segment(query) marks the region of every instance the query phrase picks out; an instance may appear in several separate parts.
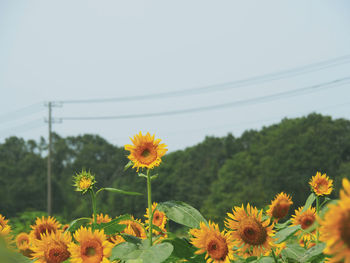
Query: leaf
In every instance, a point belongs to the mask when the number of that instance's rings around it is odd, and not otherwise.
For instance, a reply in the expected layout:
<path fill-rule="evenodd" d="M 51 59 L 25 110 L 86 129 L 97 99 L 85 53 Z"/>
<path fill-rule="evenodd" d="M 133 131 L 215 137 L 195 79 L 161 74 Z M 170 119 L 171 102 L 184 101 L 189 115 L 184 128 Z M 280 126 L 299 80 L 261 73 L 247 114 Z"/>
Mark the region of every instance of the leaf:
<path fill-rule="evenodd" d="M 286 258 L 294 260 L 298 262 L 300 262 L 299 260 L 304 254 L 306 250 L 302 247 L 297 244 L 289 244 L 281 253 L 283 258 Z"/>
<path fill-rule="evenodd" d="M 127 195 L 143 195 L 142 193 L 134 192 L 125 191 L 120 189 L 112 188 L 101 188 L 96 194 L 96 195 L 101 191 L 105 190 L 106 191 L 122 194 Z"/>
<path fill-rule="evenodd" d="M 299 230 L 301 229 L 300 225 L 298 225 L 296 226 L 288 227 L 282 230 L 281 230 L 275 234 L 275 236 L 277 239 L 276 243 L 278 244 L 281 243 L 286 240 L 293 235 Z"/>
<path fill-rule="evenodd" d="M 303 263 L 308 261 L 312 261 L 315 258 L 322 254 L 324 249 L 326 245 L 324 243 L 320 243 L 315 246 L 307 250 L 303 256 L 299 259 L 299 262 Z"/>
<path fill-rule="evenodd" d="M 173 239 L 165 241 L 170 243 L 173 245 L 174 249 L 172 253 L 172 256 L 179 258 L 183 258 L 187 259 L 191 258 L 194 254 L 195 250 L 194 247 L 189 244 L 189 242 L 184 239 L 178 238 L 178 237 Z"/>
<path fill-rule="evenodd" d="M 316 199 L 316 195 L 313 193 L 311 193 L 307 199 L 303 209 L 302 208 L 302 212 L 306 211 L 309 207 L 311 207 L 313 203 Z"/>
<path fill-rule="evenodd" d="M 148 244 L 148 240 L 144 240 L 140 245 L 132 244 L 134 243 L 125 242 L 118 245 L 112 249 L 112 255 L 110 258 L 113 260 L 118 259 L 123 260 L 127 262 L 131 262 L 154 263 L 160 263 L 166 260 L 171 254 L 173 250 L 173 246 L 168 242 L 157 244 L 151 247 Z"/>
<path fill-rule="evenodd" d="M 275 226 L 276 229 L 284 229 L 285 228 L 290 224 L 291 220 L 287 220 L 286 222 L 282 223 L 277 223 Z"/>
<path fill-rule="evenodd" d="M 121 234 L 121 235 L 127 243 L 128 242 L 135 244 L 141 244 L 142 239 L 139 238 L 132 235 L 126 234 Z"/>
<path fill-rule="evenodd" d="M 19 253 L 8 249 L 2 246 L 0 246 L 0 262 L 3 263 L 32 263 L 33 261 Z"/>
<path fill-rule="evenodd" d="M 125 171 L 132 166 L 133 166 L 133 162 L 130 160 L 124 167 L 124 171 Z"/>
<path fill-rule="evenodd" d="M 271 257 L 262 257 L 253 261 L 249 261 L 252 263 L 275 263 L 275 260 Z"/>
<path fill-rule="evenodd" d="M 124 230 L 127 226 L 118 222 L 131 219 L 131 215 L 123 215 L 107 223 L 101 223 L 96 225 L 96 229 L 103 229 L 106 235 L 112 235 L 118 233 L 119 233 Z"/>
<path fill-rule="evenodd" d="M 92 222 L 92 219 L 90 218 L 79 218 L 77 219 L 72 221 L 66 231 L 73 232 L 80 228 L 80 227 L 90 223 Z"/>
<path fill-rule="evenodd" d="M 159 203 L 157 207 L 158 211 L 163 211 L 169 219 L 177 223 L 187 226 L 191 228 L 199 228 L 200 222 L 204 222 L 208 224 L 205 218 L 201 215 L 199 211 L 194 208 L 186 203 L 179 201 L 166 201 L 168 202 Z"/>

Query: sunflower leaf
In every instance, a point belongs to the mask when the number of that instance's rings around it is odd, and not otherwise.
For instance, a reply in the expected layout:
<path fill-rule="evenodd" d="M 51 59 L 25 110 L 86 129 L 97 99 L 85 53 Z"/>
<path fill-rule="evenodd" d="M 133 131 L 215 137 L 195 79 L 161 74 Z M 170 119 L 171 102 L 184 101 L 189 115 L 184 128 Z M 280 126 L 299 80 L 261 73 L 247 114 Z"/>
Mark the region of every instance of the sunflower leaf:
<path fill-rule="evenodd" d="M 143 195 L 142 193 L 134 192 L 125 191 L 120 189 L 112 188 L 102 188 L 96 193 L 98 193 L 104 190 L 107 191 L 111 192 L 118 193 L 126 195 Z"/>
<path fill-rule="evenodd" d="M 313 193 L 311 193 L 307 199 L 305 204 L 302 210 L 302 212 L 304 212 L 310 207 L 311 207 L 313 203 L 316 199 L 316 195 Z"/>
<path fill-rule="evenodd" d="M 86 225 L 87 224 L 91 223 L 92 219 L 90 218 L 80 218 L 73 220 L 70 224 L 66 231 L 73 232 L 75 231 L 82 226 Z"/>
<path fill-rule="evenodd" d="M 297 244 L 290 244 L 281 252 L 282 254 L 282 258 L 286 259 L 290 259 L 294 260 L 298 262 L 300 262 L 300 258 L 303 256 L 306 251 L 305 248 L 302 247 Z"/>
<path fill-rule="evenodd" d="M 132 219 L 130 215 L 123 215 L 107 223 L 101 223 L 96 225 L 96 229 L 103 229 L 106 235 L 112 235 L 118 233 L 119 233 L 124 230 L 127 226 L 119 223 L 121 221 L 128 220 Z"/>
<path fill-rule="evenodd" d="M 125 171 L 132 166 L 133 166 L 133 162 L 130 160 L 124 167 L 124 171 Z"/>
<path fill-rule="evenodd" d="M 299 262 L 303 263 L 308 261 L 312 261 L 313 259 L 318 257 L 322 254 L 325 247 L 325 245 L 324 243 L 320 243 L 315 246 L 307 250 L 304 254 L 299 260 Z"/>
<path fill-rule="evenodd" d="M 157 207 L 158 210 L 164 212 L 169 219 L 177 223 L 187 226 L 191 228 L 199 228 L 201 222 L 208 224 L 206 219 L 203 217 L 199 211 L 188 204 L 180 201 L 166 201 L 168 202 L 159 203 Z"/>
<path fill-rule="evenodd" d="M 275 243 L 279 244 L 286 240 L 293 235 L 298 231 L 301 229 L 300 225 L 296 225 L 298 226 L 293 226 L 283 229 L 276 233 L 275 238 L 277 238 L 277 242 Z"/>

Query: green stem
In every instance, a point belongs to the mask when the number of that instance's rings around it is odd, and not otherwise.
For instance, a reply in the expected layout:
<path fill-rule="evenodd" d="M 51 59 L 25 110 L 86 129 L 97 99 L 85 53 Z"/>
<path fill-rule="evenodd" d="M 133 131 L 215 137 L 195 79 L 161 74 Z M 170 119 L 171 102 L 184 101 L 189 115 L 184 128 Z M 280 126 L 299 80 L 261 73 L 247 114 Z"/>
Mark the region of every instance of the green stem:
<path fill-rule="evenodd" d="M 316 195 L 316 215 L 319 216 L 319 197 L 320 196 Z M 317 225 L 316 230 L 316 244 L 318 244 L 319 240 L 319 229 Z"/>
<path fill-rule="evenodd" d="M 93 215 L 93 224 L 96 224 L 97 222 L 96 206 L 96 197 L 94 192 L 91 188 L 89 191 L 91 196 L 92 201 Z"/>
<path fill-rule="evenodd" d="M 271 250 L 275 263 L 278 263 L 278 261 L 273 249 L 271 249 Z"/>
<path fill-rule="evenodd" d="M 148 202 L 149 220 L 149 243 L 151 247 L 152 245 L 152 229 L 153 213 L 152 209 L 151 192 L 151 182 L 150 173 L 150 169 L 148 169 L 147 172 L 147 186 L 148 198 Z"/>

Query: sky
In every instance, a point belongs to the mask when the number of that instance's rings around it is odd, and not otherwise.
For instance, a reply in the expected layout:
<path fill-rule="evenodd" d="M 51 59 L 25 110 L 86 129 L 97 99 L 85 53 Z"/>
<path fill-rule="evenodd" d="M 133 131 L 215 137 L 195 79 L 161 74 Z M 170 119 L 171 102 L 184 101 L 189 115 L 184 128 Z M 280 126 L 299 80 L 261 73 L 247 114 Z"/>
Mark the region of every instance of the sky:
<path fill-rule="evenodd" d="M 232 1 L 182 0 L 172 1 L 62 0 L 58 1 L 36 0 L 1 0 L 0 8 L 0 143 L 10 136 L 17 136 L 38 141 L 41 136 L 48 138 L 48 126 L 46 122 L 48 115 L 47 103 L 52 100 L 53 131 L 62 136 L 74 136 L 88 133 L 100 135 L 113 144 L 120 146 L 130 143 L 130 138 L 140 131 L 154 134 L 168 145 L 170 152 L 197 144 L 207 136 L 224 136 L 231 133 L 238 138 L 245 130 L 258 129 L 278 122 L 285 118 L 301 117 L 315 111 L 336 118 L 350 118 L 350 2 L 346 0 L 310 1 L 301 0 L 287 1 L 273 0 Z M 120 116 L 114 119 L 86 120 L 70 120 L 69 118 L 101 117 Z M 81 101 L 100 99 L 105 101 L 85 103 Z"/>

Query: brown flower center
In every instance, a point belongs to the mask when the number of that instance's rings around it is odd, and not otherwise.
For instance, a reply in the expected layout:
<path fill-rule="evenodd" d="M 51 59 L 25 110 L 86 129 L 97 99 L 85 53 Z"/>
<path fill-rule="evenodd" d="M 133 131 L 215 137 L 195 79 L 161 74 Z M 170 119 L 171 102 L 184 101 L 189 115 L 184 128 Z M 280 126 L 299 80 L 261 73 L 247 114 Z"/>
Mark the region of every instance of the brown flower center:
<path fill-rule="evenodd" d="M 164 214 L 161 212 L 157 210 L 156 210 L 153 215 L 153 221 L 152 219 L 153 224 L 159 227 L 160 225 L 161 227 L 164 218 Z"/>
<path fill-rule="evenodd" d="M 272 214 L 274 218 L 280 219 L 286 216 L 288 213 L 290 206 L 290 202 L 289 204 L 288 200 L 281 200 L 274 208 L 272 212 Z"/>
<path fill-rule="evenodd" d="M 221 261 L 225 260 L 226 257 L 228 253 L 228 249 L 227 245 L 226 240 L 221 237 L 212 237 L 207 244 L 206 249 L 211 258 L 215 260 L 219 260 Z"/>
<path fill-rule="evenodd" d="M 153 145 L 153 143 L 147 143 L 138 147 L 137 152 L 138 157 L 137 159 L 143 164 L 149 165 L 157 159 L 157 146 Z"/>
<path fill-rule="evenodd" d="M 68 251 L 66 246 L 64 245 L 58 245 L 51 248 L 49 248 L 48 252 L 46 255 L 46 262 L 49 263 L 59 263 L 63 262 L 69 258 L 70 257 L 70 253 Z"/>
<path fill-rule="evenodd" d="M 302 222 L 300 224 L 302 229 L 306 229 L 310 227 L 314 222 L 315 220 L 315 216 L 313 215 L 306 215 L 302 217 L 300 221 Z"/>
<path fill-rule="evenodd" d="M 53 226 L 49 224 L 45 223 L 43 224 L 42 224 L 38 226 L 37 227 L 35 231 L 35 238 L 39 240 L 41 240 L 41 235 L 46 234 L 51 234 L 52 232 L 56 232 L 56 228 Z"/>
<path fill-rule="evenodd" d="M 349 247 L 350 247 L 350 214 L 344 218 L 341 223 L 340 228 L 341 237 L 345 244 Z"/>
<path fill-rule="evenodd" d="M 81 244 L 81 254 L 83 261 L 84 262 L 95 263 L 101 262 L 103 258 L 103 248 L 100 243 L 99 241 L 92 239 L 86 241 Z"/>
<path fill-rule="evenodd" d="M 241 221 L 238 231 L 240 235 L 240 236 L 245 243 L 252 245 L 260 245 L 264 244 L 267 238 L 267 232 L 260 222 L 253 218 L 246 218 Z"/>

